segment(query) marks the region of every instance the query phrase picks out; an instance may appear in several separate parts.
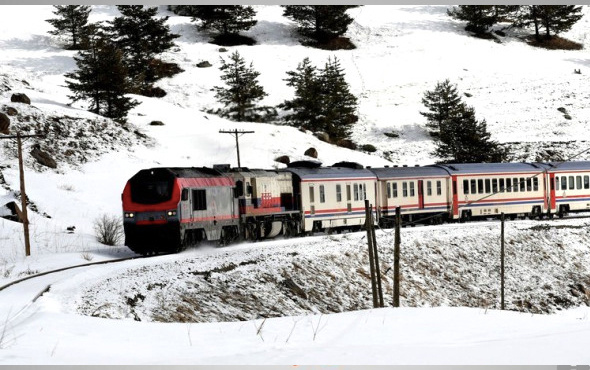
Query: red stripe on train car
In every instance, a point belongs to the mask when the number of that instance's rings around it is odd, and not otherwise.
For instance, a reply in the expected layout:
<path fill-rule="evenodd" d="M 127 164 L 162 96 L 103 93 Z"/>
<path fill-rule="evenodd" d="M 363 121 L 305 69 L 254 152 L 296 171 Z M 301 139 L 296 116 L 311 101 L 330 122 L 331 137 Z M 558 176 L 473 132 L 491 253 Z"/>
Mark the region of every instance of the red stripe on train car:
<path fill-rule="evenodd" d="M 239 217 L 236 215 L 223 215 L 221 216 L 209 216 L 205 217 L 185 218 L 181 219 L 180 222 L 183 223 L 199 222 L 214 221 L 229 220 L 236 219 Z"/>
<path fill-rule="evenodd" d="M 235 184 L 233 178 L 223 177 L 217 177 L 207 178 L 178 178 L 177 180 L 181 187 L 207 187 L 226 186 L 233 187 Z"/>

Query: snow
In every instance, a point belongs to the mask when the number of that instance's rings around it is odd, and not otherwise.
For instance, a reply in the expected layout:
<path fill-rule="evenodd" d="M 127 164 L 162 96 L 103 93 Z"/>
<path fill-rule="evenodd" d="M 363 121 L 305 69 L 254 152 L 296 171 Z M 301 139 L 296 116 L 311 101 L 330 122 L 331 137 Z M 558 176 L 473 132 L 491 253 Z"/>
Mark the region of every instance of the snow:
<path fill-rule="evenodd" d="M 372 309 L 364 233 L 355 233 L 238 244 L 223 248 L 205 245 L 173 255 L 75 269 L 20 283 L 0 292 L 0 364 L 319 364 L 589 364 L 590 235 L 588 220 L 516 221 L 507 223 L 507 308 L 511 311 L 499 311 L 499 224 L 495 221 L 402 229 L 402 308 Z M 421 95 L 448 77 L 487 123 L 494 140 L 512 144 L 517 158 L 530 159 L 543 150 L 562 150 L 565 157 L 586 150 L 589 119 L 588 15 L 563 37 L 585 44 L 581 51 L 548 51 L 530 47 L 521 39 L 527 32 L 513 29 L 497 43 L 468 36 L 461 23 L 446 17 L 446 6 L 365 6 L 349 10 L 355 21 L 346 34 L 358 47 L 350 51 L 319 51 L 300 45 L 294 23 L 283 17 L 279 6 L 256 6 L 258 25 L 244 34 L 257 39 L 257 45 L 233 47 L 261 73 L 259 80 L 269 94 L 261 104 L 274 106 L 293 96 L 283 80 L 306 56 L 319 68 L 333 55 L 340 60 L 353 93 L 359 97 L 359 120 L 352 137 L 360 144 L 371 143 L 379 149 L 374 155 L 330 146 L 307 132 L 284 126 L 227 121 L 204 111 L 218 106 L 211 87 L 221 84 L 219 68 L 224 54 L 186 18 L 174 15 L 159 7 L 174 32 L 181 34 L 175 49 L 162 56 L 186 71 L 158 83 L 169 95 L 160 99 L 133 96 L 142 103 L 129 114 L 129 125 L 123 127 L 85 111 L 83 102 L 70 105 L 64 74 L 75 69 L 74 52 L 61 49 L 65 40 L 48 35 L 52 6 L 3 6 L 0 27 L 0 111 L 11 105 L 20 112 L 11 125 L 31 134 L 39 124 L 50 129 L 53 149 L 40 142 L 58 158 L 58 169 L 43 168 L 25 154 L 27 195 L 30 201 L 32 255 L 25 258 L 21 224 L 0 218 L 0 286 L 34 273 L 72 265 L 135 256 L 124 246 L 107 247 L 95 241 L 93 225 L 101 215 L 121 215 L 120 195 L 126 180 L 140 169 L 155 166 L 209 166 L 219 163 L 237 164 L 233 138 L 218 131 L 237 128 L 256 132 L 240 138 L 242 164 L 254 168 L 281 167 L 273 159 L 284 154 L 297 161 L 310 146 L 319 150 L 319 160 L 328 165 L 345 160 L 372 166 L 433 163 L 432 144 L 423 124 Z M 19 199 L 18 167 L 13 141 L 0 141 L 0 206 Z M 392 234 L 389 230 L 377 231 L 387 306 L 391 297 Z M 119 14 L 113 5 L 92 6 L 91 21 L 107 20 Z M 31 98 L 32 106 L 9 102 L 13 92 L 24 92 Z M 214 65 L 210 68 L 195 68 L 204 59 Z M 383 135 L 391 131 L 401 135 L 395 140 Z M 572 120 L 565 119 L 559 108 L 565 107 Z M 149 122 L 160 119 L 165 126 L 149 126 Z M 24 142 L 27 154 L 34 140 Z M 34 297 L 49 286 L 48 290 L 32 303 Z"/>

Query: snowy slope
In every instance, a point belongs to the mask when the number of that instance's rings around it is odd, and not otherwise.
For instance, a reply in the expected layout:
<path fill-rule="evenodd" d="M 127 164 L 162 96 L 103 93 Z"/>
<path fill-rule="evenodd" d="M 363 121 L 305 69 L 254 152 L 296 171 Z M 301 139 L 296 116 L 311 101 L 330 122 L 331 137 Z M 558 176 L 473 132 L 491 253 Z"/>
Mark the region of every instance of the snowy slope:
<path fill-rule="evenodd" d="M 363 233 L 239 245 L 221 249 L 204 246 L 177 255 L 107 267 L 87 269 L 10 290 L 0 304 L 0 364 L 150 363 L 251 364 L 417 364 L 434 363 L 457 364 L 545 364 L 590 362 L 583 340 L 590 332 L 587 307 L 559 312 L 564 308 L 586 305 L 590 288 L 587 222 L 581 221 L 551 221 L 542 225 L 559 225 L 558 231 L 529 221 L 516 223 L 510 231 L 509 308 L 528 313 L 498 312 L 497 254 L 498 224 L 489 222 L 467 228 L 460 224 L 404 230 L 405 263 L 403 308 L 334 313 L 369 308 Z M 153 166 L 210 166 L 217 163 L 237 164 L 233 138 L 218 131 L 236 128 L 257 131 L 240 139 L 242 163 L 249 167 L 281 167 L 274 159 L 283 154 L 301 160 L 306 149 L 315 147 L 325 165 L 344 160 L 375 166 L 390 164 L 428 164 L 437 160 L 429 154 L 434 147 L 425 129 L 421 100 L 423 93 L 445 78 L 457 84 L 465 99 L 486 122 L 494 140 L 514 144 L 516 158 L 534 158 L 539 150 L 558 148 L 566 156 L 585 150 L 590 118 L 586 101 L 590 94 L 588 45 L 589 13 L 564 37 L 585 44 L 581 51 L 548 51 L 529 47 L 522 39 L 527 32 L 511 30 L 499 43 L 473 38 L 463 30 L 463 24 L 446 17 L 446 6 L 364 6 L 349 11 L 355 19 L 347 35 L 358 47 L 350 51 L 321 51 L 300 46 L 294 23 L 282 17 L 279 6 L 256 6 L 258 24 L 245 34 L 258 40 L 258 45 L 233 47 L 261 73 L 259 80 L 269 95 L 260 104 L 275 105 L 293 96 L 283 80 L 306 56 L 318 67 L 335 55 L 341 62 L 353 93 L 359 98 L 359 121 L 352 134 L 358 144 L 372 143 L 380 149 L 374 155 L 333 147 L 308 134 L 286 126 L 227 121 L 203 111 L 217 107 L 212 87 L 220 84 L 220 58 L 229 56 L 208 42 L 211 36 L 198 32 L 188 18 L 177 16 L 160 7 L 174 32 L 181 34 L 176 47 L 162 58 L 178 63 L 185 72 L 157 84 L 169 93 L 162 99 L 133 96 L 143 102 L 130 113 L 128 125 L 123 127 L 85 111 L 83 103 L 70 104 L 63 74 L 75 69 L 74 52 L 61 49 L 64 41 L 47 34 L 52 6 L 0 6 L 0 112 L 11 106 L 19 111 L 11 126 L 32 133 L 38 125 L 49 128 L 52 141 L 38 142 L 58 158 L 58 169 L 41 168 L 27 153 L 25 161 L 31 223 L 32 256 L 25 258 L 21 226 L 0 217 L 0 285 L 35 272 L 63 266 L 134 255 L 123 246 L 105 247 L 94 241 L 93 222 L 99 215 L 120 215 L 120 195 L 126 180 L 140 169 Z M 0 204 L 18 199 L 18 171 L 14 142 L 0 141 Z M 207 315 L 171 314 L 182 295 L 208 304 Z M 15 305 L 44 284 L 53 288 L 15 319 Z M 385 271 L 391 264 L 391 234 L 378 233 Z M 119 14 L 114 6 L 93 6 L 91 21 L 111 19 Z M 289 278 L 311 296 L 307 301 L 284 287 Z M 31 106 L 9 102 L 14 92 L 26 93 L 32 100 Z M 265 312 L 251 312 L 250 300 L 264 302 Z M 213 64 L 213 68 L 195 68 L 204 59 Z M 431 308 L 427 306 L 463 306 L 481 308 Z M 396 140 L 383 135 L 391 131 L 400 134 Z M 565 119 L 559 109 L 565 107 L 572 119 Z M 154 119 L 163 121 L 165 126 L 149 126 Z M 251 321 L 198 323 L 204 321 L 231 321 L 244 319 Z M 25 154 L 36 141 L 27 140 Z M 174 319 L 188 323 L 160 323 Z M 402 338 L 391 333 L 410 332 Z M 76 233 L 65 232 L 73 224 Z M 541 316 L 530 312 L 555 313 Z M 227 267 L 227 273 L 214 272 Z"/>

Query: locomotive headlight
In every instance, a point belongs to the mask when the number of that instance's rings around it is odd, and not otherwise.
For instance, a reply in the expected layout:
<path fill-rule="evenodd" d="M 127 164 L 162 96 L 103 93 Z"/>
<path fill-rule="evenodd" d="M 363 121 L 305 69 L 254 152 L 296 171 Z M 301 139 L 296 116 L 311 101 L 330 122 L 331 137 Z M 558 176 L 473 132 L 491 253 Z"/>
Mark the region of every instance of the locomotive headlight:
<path fill-rule="evenodd" d="M 172 211 L 168 211 L 167 214 L 169 216 L 176 216 L 177 212 L 176 210 L 170 210 Z"/>
<path fill-rule="evenodd" d="M 136 215 L 132 212 L 126 212 L 124 215 L 125 218 L 132 218 Z"/>

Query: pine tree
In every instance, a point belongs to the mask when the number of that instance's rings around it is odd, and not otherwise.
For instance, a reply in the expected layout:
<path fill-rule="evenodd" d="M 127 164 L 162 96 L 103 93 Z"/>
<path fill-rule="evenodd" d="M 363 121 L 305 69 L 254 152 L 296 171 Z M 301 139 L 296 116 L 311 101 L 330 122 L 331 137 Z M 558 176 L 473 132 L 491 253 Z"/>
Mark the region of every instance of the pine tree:
<path fill-rule="evenodd" d="M 535 30 L 535 37 L 537 41 L 542 41 L 541 34 L 541 29 L 545 28 L 545 39 L 551 38 L 551 34 L 557 34 L 568 31 L 574 24 L 582 18 L 581 10 L 581 6 L 569 5 L 522 5 L 520 8 L 516 18 L 515 25 L 522 27 L 533 25 Z"/>
<path fill-rule="evenodd" d="M 296 127 L 317 127 L 322 105 L 320 98 L 320 86 L 317 69 L 310 62 L 309 58 L 305 58 L 298 66 L 296 71 L 288 71 L 287 86 L 295 87 L 295 98 L 284 102 L 279 107 L 283 109 L 293 111 L 293 113 L 285 115 L 284 119 Z"/>
<path fill-rule="evenodd" d="M 442 130 L 443 123 L 450 118 L 458 114 L 458 110 L 462 103 L 461 99 L 457 90 L 457 86 L 452 84 L 448 79 L 447 80 L 437 83 L 434 90 L 425 92 L 422 102 L 429 111 L 427 112 L 420 112 L 420 114 L 427 118 L 426 126 L 429 130 L 430 135 L 433 137 L 439 136 Z"/>
<path fill-rule="evenodd" d="M 203 6 L 192 6 L 193 20 L 201 22 L 200 29 L 214 29 L 225 35 L 234 34 L 248 30 L 258 23 L 254 18 L 256 14 L 252 6 L 233 5 L 229 6 L 220 6 L 207 5 Z"/>
<path fill-rule="evenodd" d="M 486 33 L 488 29 L 498 22 L 498 13 L 496 6 L 490 5 L 459 5 L 461 6 L 455 7 L 451 10 L 447 10 L 448 15 L 458 20 L 467 21 L 466 30 L 478 34 L 482 34 Z"/>
<path fill-rule="evenodd" d="M 74 102 L 81 100 L 90 100 L 89 111 L 102 115 L 125 123 L 127 112 L 139 103 L 126 96 L 130 87 L 122 51 L 98 30 L 94 35 L 89 36 L 89 49 L 78 52 L 78 56 L 74 57 L 78 70 L 65 75 L 67 87 L 74 93 L 69 97 Z"/>
<path fill-rule="evenodd" d="M 221 58 L 222 65 L 220 69 L 223 73 L 221 78 L 227 86 L 223 87 L 215 86 L 216 95 L 215 96 L 226 108 L 219 113 L 222 115 L 238 121 L 253 120 L 257 120 L 257 111 L 256 102 L 260 100 L 267 95 L 259 84 L 256 78 L 261 74 L 254 70 L 252 62 L 248 68 L 245 61 L 236 50 L 230 57 L 228 62 Z"/>
<path fill-rule="evenodd" d="M 358 121 L 358 117 L 355 113 L 358 107 L 357 98 L 350 91 L 346 81 L 344 72 L 337 58 L 332 59 L 330 57 L 324 68 L 319 73 L 320 94 L 322 106 L 322 113 L 319 121 L 319 125 L 330 137 L 334 142 L 349 138 L 352 125 Z"/>
<path fill-rule="evenodd" d="M 88 22 L 88 19 L 91 7 L 87 5 L 56 5 L 53 13 L 59 18 L 48 19 L 47 21 L 56 29 L 48 32 L 53 35 L 67 34 L 71 37 L 72 43 L 68 49 L 77 50 L 81 47 L 80 42 L 84 36 L 85 28 Z"/>
<path fill-rule="evenodd" d="M 440 158 L 442 162 L 474 163 L 485 162 L 503 162 L 506 157 L 506 151 L 496 142 L 491 140 L 491 135 L 487 130 L 486 120 L 478 121 L 475 117 L 475 112 L 473 108 L 468 106 L 462 102 L 458 95 L 456 85 L 452 85 L 448 79 L 443 82 L 437 84 L 435 90 L 426 93 L 423 102 L 429 109 L 429 113 L 422 113 L 428 120 L 427 126 L 438 130 L 434 138 L 436 149 L 432 154 Z"/>
<path fill-rule="evenodd" d="M 299 32 L 306 37 L 310 37 L 320 42 L 325 42 L 335 38 L 344 34 L 353 20 L 346 12 L 350 8 L 358 7 L 358 5 L 298 5 L 285 5 L 283 14 L 284 16 L 297 22 L 299 26 Z"/>
<path fill-rule="evenodd" d="M 157 7 L 146 7 L 139 5 L 129 5 L 127 6 L 116 6 L 122 15 L 114 19 L 111 23 L 111 31 L 114 35 L 118 46 L 123 52 L 128 65 L 129 73 L 135 83 L 138 87 L 139 93 L 149 89 L 152 82 L 148 76 L 154 76 L 158 74 L 151 70 L 155 56 L 168 50 L 175 45 L 173 40 L 179 37 L 179 35 L 171 33 L 169 28 L 165 23 L 169 17 L 154 18 L 157 14 Z"/>

